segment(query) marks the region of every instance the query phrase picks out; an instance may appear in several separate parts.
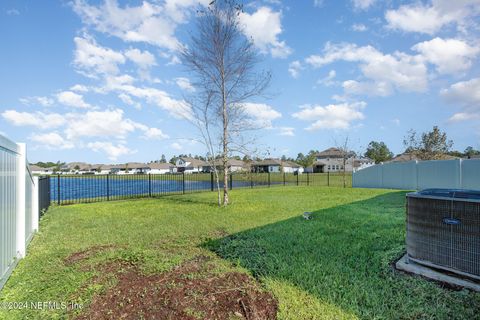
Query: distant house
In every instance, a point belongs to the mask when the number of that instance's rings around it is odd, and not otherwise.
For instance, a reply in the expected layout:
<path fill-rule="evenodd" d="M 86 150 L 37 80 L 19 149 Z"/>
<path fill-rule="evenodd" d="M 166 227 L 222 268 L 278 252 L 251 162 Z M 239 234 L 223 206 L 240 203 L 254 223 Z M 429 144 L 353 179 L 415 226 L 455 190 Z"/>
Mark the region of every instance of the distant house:
<path fill-rule="evenodd" d="M 172 173 L 173 171 L 174 165 L 173 165 L 169 163 L 150 163 L 152 164 L 148 164 L 149 169 L 148 173 L 155 174 L 161 174 Z"/>
<path fill-rule="evenodd" d="M 246 171 L 248 166 L 244 161 L 235 159 L 229 159 L 227 162 L 227 167 L 229 172 L 233 172 Z M 217 170 L 221 171 L 223 168 L 222 160 L 220 159 L 216 161 L 219 164 L 215 166 L 217 167 Z"/>
<path fill-rule="evenodd" d="M 279 159 L 264 159 L 266 160 L 256 161 L 252 162 L 251 167 L 253 172 L 262 173 L 279 173 L 283 172 L 288 173 L 293 173 L 297 172 L 299 173 L 303 173 L 303 167 L 295 163 L 287 161 L 283 161 Z"/>
<path fill-rule="evenodd" d="M 120 169 L 121 165 L 99 165 L 99 166 L 96 171 L 95 174 L 105 175 L 108 174 L 114 174 Z M 117 168 L 117 170 L 114 169 Z"/>
<path fill-rule="evenodd" d="M 61 167 L 61 169 L 64 173 L 71 174 L 93 174 L 94 172 L 91 165 L 87 163 L 83 162 L 71 162 Z"/>
<path fill-rule="evenodd" d="M 336 172 L 341 172 L 345 171 L 350 172 L 368 167 L 374 165 L 374 161 L 368 158 L 355 158 L 355 154 L 352 152 L 346 153 L 338 148 L 332 147 L 321 152 L 317 153 L 315 162 L 314 162 L 310 171 L 315 173 Z M 344 157 L 346 157 L 345 164 L 344 163 Z"/>
<path fill-rule="evenodd" d="M 49 175 L 53 174 L 56 168 L 57 167 L 52 167 L 46 168 L 40 167 L 36 165 L 30 165 L 30 172 L 34 175 Z"/>
<path fill-rule="evenodd" d="M 387 162 L 404 162 L 416 160 L 420 160 L 415 154 L 406 152 L 396 156 L 389 161 Z"/>
<path fill-rule="evenodd" d="M 126 163 L 122 168 L 121 167 L 118 173 L 121 174 L 145 174 L 149 172 L 150 170 L 149 166 L 147 164 L 143 163 L 129 162 L 130 163 Z"/>
<path fill-rule="evenodd" d="M 375 161 L 369 158 L 365 157 L 366 158 L 362 158 L 354 159 L 354 171 L 361 170 L 368 167 L 375 165 Z"/>
<path fill-rule="evenodd" d="M 246 165 L 244 161 L 235 159 L 229 159 L 228 162 L 228 166 L 229 172 L 237 172 L 246 170 Z"/>
<path fill-rule="evenodd" d="M 417 160 L 418 161 L 422 161 L 422 159 L 413 153 L 410 153 L 407 152 L 400 154 L 393 158 L 389 161 L 387 162 L 404 162 Z M 457 157 L 445 154 L 443 154 L 442 156 L 441 154 L 441 159 L 437 159 L 440 160 L 451 160 L 460 159 Z"/>
<path fill-rule="evenodd" d="M 177 173 L 178 172 L 193 173 L 210 172 L 211 167 L 210 164 L 202 160 L 197 159 L 189 157 L 181 157 L 176 160 Z"/>

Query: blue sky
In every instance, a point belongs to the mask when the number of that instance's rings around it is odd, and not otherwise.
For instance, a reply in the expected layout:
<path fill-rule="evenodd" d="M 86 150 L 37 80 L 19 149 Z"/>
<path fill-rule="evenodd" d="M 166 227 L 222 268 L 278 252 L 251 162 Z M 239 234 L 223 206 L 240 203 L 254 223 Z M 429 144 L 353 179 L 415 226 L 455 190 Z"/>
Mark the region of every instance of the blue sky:
<path fill-rule="evenodd" d="M 240 18 L 245 34 L 254 40 L 255 47 L 263 59 L 261 67 L 271 69 L 273 76 L 268 99 L 248 101 L 250 115 L 265 124 L 256 143 L 265 154 L 295 156 L 300 152 L 329 147 L 348 136 L 353 150 L 362 151 L 371 140 L 384 141 L 396 154 L 403 151 L 402 139 L 410 128 L 422 133 L 438 124 L 455 143 L 454 148 L 462 151 L 469 145 L 480 149 L 480 0 L 391 1 L 369 0 L 336 1 L 330 0 L 265 0 L 261 1 L 245 1 L 245 11 Z M 203 146 L 194 140 L 199 136 L 194 128 L 182 118 L 188 111 L 182 97 L 192 93 L 189 76 L 178 62 L 178 46 L 188 43 L 189 33 L 194 27 L 194 13 L 198 5 L 207 4 L 208 0 L 93 1 L 89 0 L 61 1 L 4 0 L 0 4 L 0 71 L 0 132 L 16 142 L 27 142 L 30 161 L 81 161 L 100 163 L 156 160 L 164 153 L 168 157 L 178 153 L 206 154 Z"/>

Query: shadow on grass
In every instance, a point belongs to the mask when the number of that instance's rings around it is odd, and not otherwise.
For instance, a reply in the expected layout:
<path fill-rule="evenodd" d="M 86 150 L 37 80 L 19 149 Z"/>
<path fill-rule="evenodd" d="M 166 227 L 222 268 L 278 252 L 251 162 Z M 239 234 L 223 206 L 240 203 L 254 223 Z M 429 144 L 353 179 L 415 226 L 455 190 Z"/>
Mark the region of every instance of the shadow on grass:
<path fill-rule="evenodd" d="M 390 263 L 401 255 L 404 250 L 405 232 L 405 192 L 392 192 L 369 199 L 322 210 L 314 211 L 312 220 L 304 220 L 300 211 L 297 217 L 238 233 L 221 239 L 208 241 L 205 246 L 223 258 L 250 270 L 253 275 L 261 279 L 287 282 L 301 289 L 320 300 L 338 307 L 361 318 L 376 318 L 397 319 L 426 318 L 446 319 L 475 317 L 475 312 L 480 306 L 480 296 L 473 293 L 461 294 L 443 289 L 436 285 L 423 280 L 399 274 L 391 268 Z"/>

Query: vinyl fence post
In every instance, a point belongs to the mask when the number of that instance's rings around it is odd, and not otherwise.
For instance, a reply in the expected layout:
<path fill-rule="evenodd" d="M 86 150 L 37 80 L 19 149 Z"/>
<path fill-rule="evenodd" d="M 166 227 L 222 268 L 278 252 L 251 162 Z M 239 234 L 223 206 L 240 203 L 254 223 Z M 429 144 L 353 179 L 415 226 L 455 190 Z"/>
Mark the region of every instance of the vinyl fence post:
<path fill-rule="evenodd" d="M 327 186 L 330 186 L 330 173 L 331 172 L 327 171 Z"/>
<path fill-rule="evenodd" d="M 182 175 L 182 193 L 185 194 L 185 172 L 183 172 Z"/>
<path fill-rule="evenodd" d="M 299 186 L 299 174 L 298 171 L 296 176 L 297 178 L 297 186 Z"/>
<path fill-rule="evenodd" d="M 287 173 L 283 172 L 283 184 L 285 187 L 286 183 L 286 174 Z"/>
<path fill-rule="evenodd" d="M 151 184 L 151 173 L 149 173 L 148 176 L 148 185 L 149 193 L 149 197 L 152 197 Z"/>
<path fill-rule="evenodd" d="M 270 188 L 271 184 L 271 175 L 269 170 L 268 175 L 268 185 Z"/>
<path fill-rule="evenodd" d="M 26 168 L 27 164 L 26 155 L 26 145 L 23 143 L 18 143 L 17 145 L 19 150 L 17 158 L 17 162 L 16 185 L 17 200 L 16 207 L 16 230 L 13 232 L 16 232 L 16 246 L 16 254 L 17 258 L 22 258 L 25 256 L 26 248 L 25 236 L 26 210 L 26 175 L 28 172 Z"/>
<path fill-rule="evenodd" d="M 211 190 L 213 193 L 214 189 L 214 174 L 215 173 L 211 172 L 210 183 L 211 181 Z"/>
<path fill-rule="evenodd" d="M 57 203 L 59 206 L 61 202 L 60 197 L 60 175 L 57 175 Z"/>
<path fill-rule="evenodd" d="M 106 178 L 106 187 L 107 191 L 106 193 L 107 197 L 107 201 L 111 200 L 110 199 L 109 182 L 109 176 L 107 173 Z"/>
<path fill-rule="evenodd" d="M 39 177 L 34 175 L 33 179 L 33 183 L 34 183 L 32 192 L 32 230 L 34 231 L 38 231 L 39 219 L 40 215 L 40 211 L 39 200 L 40 202 L 39 192 L 40 188 L 39 183 Z"/>

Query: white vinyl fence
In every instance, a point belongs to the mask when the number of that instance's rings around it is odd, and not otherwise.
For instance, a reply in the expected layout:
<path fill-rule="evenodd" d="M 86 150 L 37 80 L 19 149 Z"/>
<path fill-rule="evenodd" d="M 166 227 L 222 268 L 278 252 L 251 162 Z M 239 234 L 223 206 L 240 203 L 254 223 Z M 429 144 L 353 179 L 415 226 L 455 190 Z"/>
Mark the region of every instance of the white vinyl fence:
<path fill-rule="evenodd" d="M 465 189 L 480 190 L 480 159 L 473 159 L 465 160 L 459 159 L 457 160 L 419 161 L 399 162 L 395 162 L 377 165 L 360 170 L 353 174 L 352 186 L 362 188 L 380 188 L 410 190 L 421 190 L 429 188 L 446 188 Z"/>
<path fill-rule="evenodd" d="M 27 245 L 38 228 L 38 178 L 33 177 L 29 169 L 26 157 L 26 148 L 25 144 L 17 144 L 0 135 L 0 289 L 2 288 L 19 259 L 25 256 Z"/>

